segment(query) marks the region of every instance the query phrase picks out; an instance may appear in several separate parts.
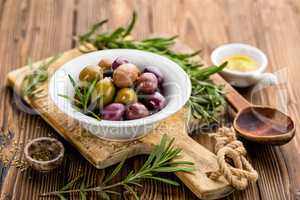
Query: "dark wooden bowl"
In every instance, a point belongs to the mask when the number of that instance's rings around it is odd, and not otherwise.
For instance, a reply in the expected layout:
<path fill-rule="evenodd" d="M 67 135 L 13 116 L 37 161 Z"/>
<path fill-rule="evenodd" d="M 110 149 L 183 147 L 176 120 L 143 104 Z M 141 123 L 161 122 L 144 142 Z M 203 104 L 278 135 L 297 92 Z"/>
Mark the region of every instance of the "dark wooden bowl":
<path fill-rule="evenodd" d="M 40 137 L 33 140 L 26 144 L 24 151 L 25 157 L 30 166 L 34 169 L 41 172 L 48 172 L 58 167 L 62 163 L 64 155 L 64 147 L 62 143 L 56 139 L 48 137 Z M 48 159 L 43 160 L 42 157 L 43 156 Z"/>

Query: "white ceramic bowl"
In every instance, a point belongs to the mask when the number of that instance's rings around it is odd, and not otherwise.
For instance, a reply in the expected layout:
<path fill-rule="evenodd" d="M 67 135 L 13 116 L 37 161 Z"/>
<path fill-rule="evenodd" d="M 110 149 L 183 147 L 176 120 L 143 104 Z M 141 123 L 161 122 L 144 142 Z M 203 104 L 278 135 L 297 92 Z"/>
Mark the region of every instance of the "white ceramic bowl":
<path fill-rule="evenodd" d="M 81 125 L 91 133 L 101 138 L 112 140 L 131 140 L 143 136 L 157 126 L 158 122 L 168 117 L 181 109 L 190 97 L 191 89 L 191 83 L 187 74 L 177 64 L 166 58 L 152 53 L 137 50 L 123 49 L 115 49 L 111 50 L 105 50 L 89 53 L 76 58 L 68 62 L 56 71 L 52 77 L 49 84 L 49 95 L 59 109 L 68 115 L 72 118 L 77 120 Z M 151 65 L 156 67 L 161 70 L 165 77 L 164 82 L 164 86 L 165 96 L 167 100 L 167 105 L 160 111 L 147 117 L 141 119 L 124 121 L 113 121 L 103 120 L 99 121 L 80 112 L 75 109 L 70 101 L 58 95 L 61 95 L 74 96 L 74 90 L 68 78 L 68 73 L 78 82 L 78 76 L 81 70 L 88 65 L 97 65 L 100 59 L 105 58 L 114 59 L 118 57 L 126 58 L 130 62 L 135 64 L 142 70 L 147 66 Z"/>
<path fill-rule="evenodd" d="M 230 70 L 225 68 L 220 74 L 224 77 L 224 79 L 232 85 L 236 87 L 247 87 L 255 84 L 263 78 L 263 75 L 268 65 L 268 61 L 266 55 L 260 50 L 252 46 L 246 44 L 236 43 L 229 44 L 221 45 L 212 52 L 211 56 L 211 60 L 214 65 L 218 65 L 222 64 L 223 60 L 228 57 L 234 55 L 246 55 L 254 59 L 258 63 L 258 67 L 255 71 L 247 72 L 241 72 Z"/>

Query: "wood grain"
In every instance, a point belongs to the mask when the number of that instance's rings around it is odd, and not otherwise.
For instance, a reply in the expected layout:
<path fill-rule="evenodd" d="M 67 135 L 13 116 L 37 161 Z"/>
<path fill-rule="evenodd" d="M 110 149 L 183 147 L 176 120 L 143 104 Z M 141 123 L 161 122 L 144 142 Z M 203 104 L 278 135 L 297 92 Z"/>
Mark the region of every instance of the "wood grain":
<path fill-rule="evenodd" d="M 205 60 L 209 61 L 210 51 L 219 45 L 228 42 L 244 42 L 257 46 L 267 53 L 270 65 L 269 71 L 275 72 L 280 78 L 284 87 L 280 89 L 253 93 L 249 90 L 241 92 L 253 102 L 275 105 L 293 116 L 295 121 L 300 121 L 300 112 L 298 108 L 300 96 L 298 61 L 300 49 L 300 31 L 299 27 L 300 3 L 296 0 L 245 0 L 241 1 L 233 0 L 166 0 L 162 1 L 152 0 L 126 1 L 110 0 L 69 0 L 65 1 L 55 0 L 26 0 L 22 1 L 12 0 L 0 0 L 0 86 L 0 103 L 1 144 L 3 135 L 9 135 L 8 149 L 15 142 L 22 147 L 21 143 L 36 137 L 51 134 L 58 136 L 46 123 L 37 116 L 21 112 L 16 105 L 16 101 L 12 93 L 4 87 L 4 77 L 10 71 L 25 64 L 28 57 L 38 60 L 47 57 L 74 47 L 75 43 L 71 39 L 72 35 L 85 32 L 88 26 L 99 19 L 110 18 L 110 22 L 103 30 L 127 23 L 133 9 L 138 11 L 140 20 L 135 30 L 134 35 L 141 38 L 157 32 L 167 35 L 179 34 L 181 39 L 195 49 L 203 49 L 202 54 Z M 259 172 L 261 176 L 257 184 L 253 185 L 244 191 L 235 192 L 226 199 L 295 199 L 297 194 L 300 190 L 299 168 L 300 164 L 300 136 L 296 134 L 292 142 L 281 147 L 268 147 L 247 143 L 247 150 L 254 166 Z M 46 175 L 37 174 L 31 171 L 21 171 L 15 167 L 0 166 L 1 188 L 1 199 L 9 199 L 19 200 L 36 199 L 39 192 L 52 190 L 60 188 L 63 183 L 84 171 L 89 174 L 88 181 L 93 182 L 103 174 L 105 170 L 96 170 L 77 153 L 72 147 L 68 146 L 67 158 L 63 167 L 53 173 Z M 177 188 L 154 182 L 146 182 L 142 189 L 143 199 L 197 199 L 184 185 Z M 138 157 L 129 160 L 126 164 L 127 168 L 114 180 L 118 180 L 125 176 L 128 170 L 138 168 L 142 163 L 143 157 Z M 205 145 L 207 141 L 201 134 L 196 134 L 195 139 Z M 110 168 L 106 170 L 109 174 Z"/>
<path fill-rule="evenodd" d="M 69 31 L 72 26 L 68 26 L 69 22 L 70 16 L 68 11 L 72 11 L 72 7 L 69 7 L 67 2 L 56 2 L 26 1 L 2 1 L 3 11 L 1 14 L 1 46 L 0 50 L 1 54 L 1 75 L 8 72 L 8 66 L 14 67 L 23 65 L 26 61 L 28 57 L 33 57 L 33 59 L 38 59 L 70 48 L 70 40 L 65 38 L 70 38 Z M 3 134 L 10 132 L 13 136 L 11 140 L 8 144 L 8 148 L 12 148 L 13 144 L 19 145 L 23 149 L 24 142 L 41 135 L 46 135 L 49 133 L 54 133 L 39 117 L 26 114 L 17 109 L 15 103 L 11 104 L 8 102 L 12 102 L 12 94 L 3 88 L 5 79 L 1 78 L 1 84 L 2 88 L 1 93 L 1 112 L 3 116 L 1 119 L 1 125 L 3 130 Z M 49 185 L 49 189 L 59 185 L 65 179 L 59 175 L 58 171 L 53 173 L 52 176 L 45 178 L 40 174 L 31 174 L 28 172 L 23 173 L 15 167 L 1 167 L 1 176 L 3 181 L 0 199 L 36 199 L 40 190 L 45 186 L 39 183 L 43 182 L 45 185 Z M 66 15 L 62 15 L 58 8 L 63 8 Z M 15 156 L 23 158 L 22 152 Z M 30 177 L 37 181 L 31 182 Z M 24 189 L 26 193 L 22 192 Z"/>

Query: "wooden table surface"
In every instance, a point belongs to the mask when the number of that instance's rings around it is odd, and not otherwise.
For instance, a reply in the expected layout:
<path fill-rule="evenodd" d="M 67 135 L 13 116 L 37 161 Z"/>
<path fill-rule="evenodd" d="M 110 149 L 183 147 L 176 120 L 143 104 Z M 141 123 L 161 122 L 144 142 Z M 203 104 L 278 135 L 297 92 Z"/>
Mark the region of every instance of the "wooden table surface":
<path fill-rule="evenodd" d="M 4 159 L 23 159 L 22 151 L 25 143 L 31 139 L 41 136 L 52 136 L 61 139 L 38 115 L 25 113 L 18 108 L 19 101 L 14 96 L 11 90 L 5 88 L 5 77 L 8 72 L 24 65 L 29 57 L 35 61 L 75 47 L 72 37 L 86 31 L 90 25 L 104 18 L 109 18 L 110 22 L 104 28 L 108 30 L 127 23 L 133 10 L 137 10 L 139 19 L 134 32 L 135 37 L 142 38 L 158 32 L 167 35 L 180 35 L 181 40 L 195 49 L 202 49 L 205 61 L 209 62 L 209 55 L 214 48 L 221 44 L 229 42 L 238 42 L 249 43 L 262 49 L 267 55 L 269 59 L 269 71 L 273 72 L 278 76 L 281 83 L 280 87 L 275 90 L 271 88 L 262 92 L 241 91 L 253 102 L 274 105 L 291 114 L 296 122 L 300 121 L 300 111 L 297 106 L 300 99 L 299 69 L 300 47 L 300 2 L 296 0 L 169 0 L 64 0 L 0 0 L 0 132 L 0 143 L 11 156 Z M 251 185 L 246 191 L 236 191 L 226 199 L 241 199 L 245 200 L 262 199 L 300 199 L 300 137 L 297 133 L 296 136 L 289 144 L 279 147 L 262 146 L 248 143 L 246 145 L 253 166 L 258 170 L 260 177 L 257 183 Z M 99 181 L 105 172 L 109 173 L 113 169 L 96 170 L 69 145 L 65 143 L 67 150 L 67 156 L 62 167 L 49 174 L 39 174 L 29 169 L 23 170 L 16 163 L 6 164 L 1 161 L 0 168 L 0 176 L 1 200 L 25 200 L 38 199 L 38 194 L 42 192 L 59 189 L 69 180 L 84 172 L 87 176 L 86 182 L 93 183 Z M 197 199 L 185 186 L 175 187 L 151 181 L 146 181 L 142 190 L 142 199 L 166 199 L 171 200 L 180 199 Z M 120 180 L 129 170 L 138 168 L 142 164 L 144 157 L 140 156 L 128 160 L 120 176 L 116 177 L 115 181 Z M 201 142 L 205 142 L 200 136 L 195 136 Z M 177 180 L 174 175 L 169 176 Z M 77 199 L 74 195 L 71 199 Z"/>

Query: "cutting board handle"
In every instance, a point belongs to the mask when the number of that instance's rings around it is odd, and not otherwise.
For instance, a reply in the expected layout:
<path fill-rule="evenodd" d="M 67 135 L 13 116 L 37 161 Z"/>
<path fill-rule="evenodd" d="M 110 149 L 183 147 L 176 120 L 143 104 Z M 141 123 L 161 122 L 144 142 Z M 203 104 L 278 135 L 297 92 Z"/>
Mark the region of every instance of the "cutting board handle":
<path fill-rule="evenodd" d="M 183 138 L 179 138 L 175 139 L 174 146 L 182 149 L 181 156 L 175 161 L 189 161 L 194 163 L 195 170 L 191 173 L 179 172 L 175 174 L 183 181 L 185 185 L 199 197 L 202 199 L 214 199 L 226 196 L 231 193 L 233 189 L 223 177 L 217 181 L 213 180 L 207 177 L 207 172 L 217 171 L 219 168 L 215 154 L 211 152 L 203 146 L 188 136 L 184 136 Z"/>
<path fill-rule="evenodd" d="M 210 172 L 217 171 L 219 168 L 217 161 L 216 155 L 194 140 L 186 134 L 185 130 L 178 129 L 174 135 L 169 138 L 175 138 L 173 145 L 175 148 L 179 148 L 183 151 L 179 154 L 181 155 L 174 161 L 188 161 L 194 163 L 194 171 L 190 173 L 186 172 L 177 172 L 176 175 L 192 192 L 202 199 L 218 199 L 226 196 L 234 190 L 230 184 L 226 181 L 224 177 L 220 177 L 217 181 L 208 178 L 207 173 Z M 154 137 L 155 135 L 150 135 L 142 139 L 143 144 L 154 145 L 159 144 L 162 134 L 158 137 Z"/>

